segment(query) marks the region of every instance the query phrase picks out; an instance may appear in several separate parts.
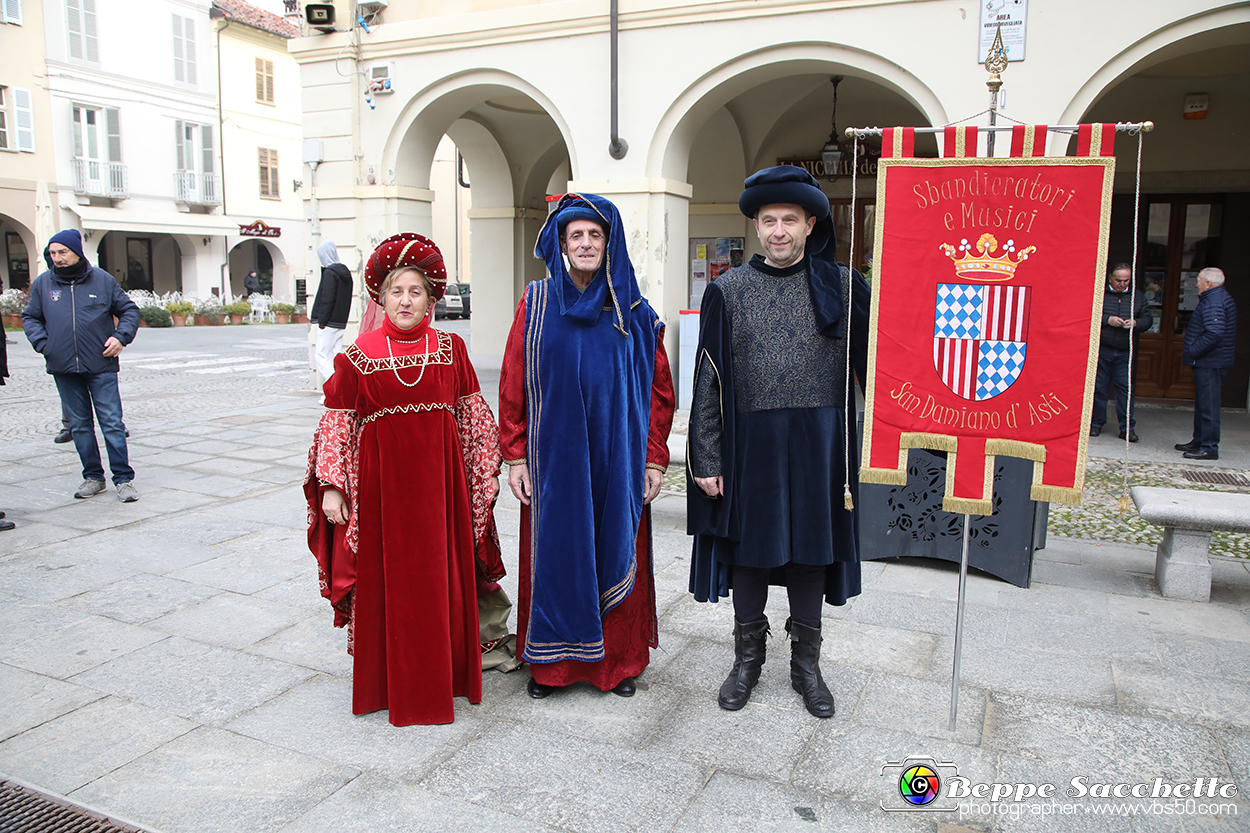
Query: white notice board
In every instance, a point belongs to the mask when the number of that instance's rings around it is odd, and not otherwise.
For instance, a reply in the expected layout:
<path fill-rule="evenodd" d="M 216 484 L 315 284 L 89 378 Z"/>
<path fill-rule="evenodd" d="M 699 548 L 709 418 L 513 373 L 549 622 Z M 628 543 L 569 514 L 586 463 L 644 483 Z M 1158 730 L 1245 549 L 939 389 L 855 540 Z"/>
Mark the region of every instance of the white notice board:
<path fill-rule="evenodd" d="M 1028 0 L 982 0 L 980 5 L 981 13 L 979 35 L 978 62 L 983 64 L 986 60 L 997 30 L 1001 25 L 1003 42 L 1009 61 L 1023 61 L 1025 57 L 1025 37 Z"/>

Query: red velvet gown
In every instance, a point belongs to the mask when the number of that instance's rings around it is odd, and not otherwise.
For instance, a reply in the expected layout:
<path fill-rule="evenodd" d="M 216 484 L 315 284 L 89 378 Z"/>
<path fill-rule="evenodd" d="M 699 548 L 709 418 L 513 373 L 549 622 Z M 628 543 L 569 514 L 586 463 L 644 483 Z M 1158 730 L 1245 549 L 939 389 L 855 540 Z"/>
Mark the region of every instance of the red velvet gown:
<path fill-rule="evenodd" d="M 465 696 L 474 704 L 481 700 L 481 651 L 478 632 L 477 582 L 498 580 L 504 574 L 491 512 L 493 480 L 501 464 L 496 427 L 461 338 L 422 325 L 406 333 L 385 320 L 381 329 L 363 334 L 335 360 L 335 372 L 325 386 L 325 410 L 312 448 L 305 486 L 310 515 L 309 546 L 318 559 L 323 592 L 336 610 L 336 626 L 349 625 L 349 650 L 353 656 L 353 714 L 387 709 L 392 725 L 451 723 L 454 718 L 453 697 Z M 337 487 L 348 498 L 352 519 L 348 525 L 329 525 L 320 508 L 323 487 Z"/>
<path fill-rule="evenodd" d="M 593 663 L 574 660 L 528 665 L 533 679 L 540 684 L 562 687 L 583 680 L 606 692 L 627 678 L 639 676 L 649 663 L 649 648 L 658 646 L 655 592 L 650 560 L 651 533 L 650 508 L 645 507 L 634 545 L 638 562 L 633 591 L 603 618 L 604 659 Z M 525 462 L 527 446 L 524 341 L 526 305 L 524 299 L 518 306 L 506 346 L 501 373 L 499 407 L 501 448 L 505 462 Z M 656 349 L 646 467 L 664 472 L 670 460 L 667 444 L 675 406 L 673 383 L 661 332 Z M 521 505 L 520 545 L 517 655 L 521 657 L 527 632 L 530 603 L 530 507 Z"/>

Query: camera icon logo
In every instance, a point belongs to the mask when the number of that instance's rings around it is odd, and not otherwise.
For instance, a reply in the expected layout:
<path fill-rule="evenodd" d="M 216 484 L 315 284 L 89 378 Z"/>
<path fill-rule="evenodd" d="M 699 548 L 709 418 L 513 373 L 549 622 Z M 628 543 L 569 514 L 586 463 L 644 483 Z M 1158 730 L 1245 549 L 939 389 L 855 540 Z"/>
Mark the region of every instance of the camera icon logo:
<path fill-rule="evenodd" d="M 901 776 L 898 785 L 901 796 L 910 803 L 921 806 L 930 804 L 939 795 L 941 783 L 939 775 L 931 768 L 921 764 L 910 766 Z"/>
<path fill-rule="evenodd" d="M 930 756 L 911 755 L 900 761 L 889 761 L 882 767 L 881 776 L 890 776 L 892 782 L 887 793 L 887 798 L 881 801 L 880 807 L 887 812 L 912 811 L 949 811 L 955 809 L 952 800 L 942 800 L 942 787 L 949 779 L 958 775 L 958 768 L 953 762 L 936 760 Z"/>

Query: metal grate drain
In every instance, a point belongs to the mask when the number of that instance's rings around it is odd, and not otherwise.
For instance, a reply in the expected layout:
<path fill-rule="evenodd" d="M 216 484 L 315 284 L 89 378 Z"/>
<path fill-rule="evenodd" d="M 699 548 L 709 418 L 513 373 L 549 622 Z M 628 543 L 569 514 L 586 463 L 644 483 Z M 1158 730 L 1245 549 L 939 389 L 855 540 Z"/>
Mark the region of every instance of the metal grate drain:
<path fill-rule="evenodd" d="M 146 833 L 142 828 L 118 823 L 100 814 L 75 805 L 66 799 L 57 800 L 35 790 L 9 780 L 0 780 L 0 833 Z"/>
<path fill-rule="evenodd" d="M 1250 481 L 1243 475 L 1224 472 L 1205 470 L 1183 470 L 1184 477 L 1192 482 L 1216 485 L 1222 485 L 1238 487 L 1250 487 Z"/>

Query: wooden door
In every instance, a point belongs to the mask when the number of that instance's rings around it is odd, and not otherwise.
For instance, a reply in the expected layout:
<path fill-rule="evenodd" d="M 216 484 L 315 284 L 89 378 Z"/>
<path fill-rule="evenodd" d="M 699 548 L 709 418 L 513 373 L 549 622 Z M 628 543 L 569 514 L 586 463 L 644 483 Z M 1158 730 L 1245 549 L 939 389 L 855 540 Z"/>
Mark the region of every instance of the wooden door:
<path fill-rule="evenodd" d="M 1198 299 L 1197 274 L 1201 269 L 1214 264 L 1218 254 L 1221 205 L 1218 196 L 1154 196 L 1143 200 L 1140 234 L 1138 278 L 1154 317 L 1152 328 L 1141 339 L 1137 379 L 1137 395 L 1151 397 L 1192 398 L 1194 392 L 1192 374 L 1182 361 L 1185 329 Z"/>

